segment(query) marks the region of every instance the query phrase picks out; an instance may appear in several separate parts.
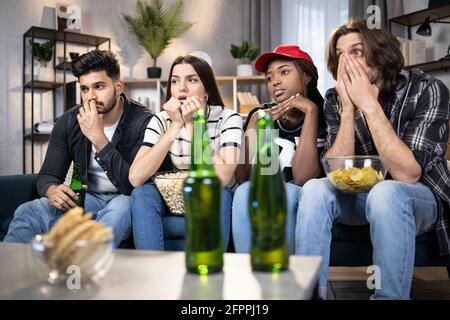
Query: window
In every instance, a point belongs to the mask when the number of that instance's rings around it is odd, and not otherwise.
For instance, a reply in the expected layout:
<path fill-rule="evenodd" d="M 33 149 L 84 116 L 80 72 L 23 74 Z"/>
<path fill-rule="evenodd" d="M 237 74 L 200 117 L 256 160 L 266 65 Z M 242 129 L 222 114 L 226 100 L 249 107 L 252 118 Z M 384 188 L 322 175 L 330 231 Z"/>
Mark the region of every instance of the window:
<path fill-rule="evenodd" d="M 319 77 L 318 88 L 322 95 L 330 88 L 335 86 L 335 81 L 327 70 L 326 63 L 326 51 L 327 43 L 330 33 L 337 27 L 348 21 L 348 0 L 282 0 L 282 44 L 298 44 L 302 50 L 306 51 L 311 55 L 318 70 Z"/>

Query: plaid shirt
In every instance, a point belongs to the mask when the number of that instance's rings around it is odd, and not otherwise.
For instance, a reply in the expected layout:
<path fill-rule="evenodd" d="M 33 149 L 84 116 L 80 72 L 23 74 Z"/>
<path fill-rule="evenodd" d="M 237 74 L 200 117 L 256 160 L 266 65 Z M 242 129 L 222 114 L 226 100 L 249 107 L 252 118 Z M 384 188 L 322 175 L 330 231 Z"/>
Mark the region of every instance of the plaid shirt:
<path fill-rule="evenodd" d="M 412 151 L 417 162 L 421 165 L 422 171 L 421 182 L 428 186 L 435 196 L 437 200 L 439 210 L 436 228 L 441 255 L 450 255 L 450 173 L 447 166 L 445 157 L 449 133 L 450 106 L 449 101 L 449 89 L 440 81 L 433 78 L 417 69 L 407 71 L 402 71 L 402 75 L 406 77 L 406 85 L 399 89 L 394 96 L 385 107 L 384 111 L 397 135 Z M 327 90 L 325 98 L 324 112 L 327 125 L 327 138 L 323 155 L 335 141 L 340 125 L 340 109 L 337 92 L 334 88 Z M 372 155 L 377 154 L 371 135 L 362 112 L 357 110 L 355 114 L 355 155 Z"/>

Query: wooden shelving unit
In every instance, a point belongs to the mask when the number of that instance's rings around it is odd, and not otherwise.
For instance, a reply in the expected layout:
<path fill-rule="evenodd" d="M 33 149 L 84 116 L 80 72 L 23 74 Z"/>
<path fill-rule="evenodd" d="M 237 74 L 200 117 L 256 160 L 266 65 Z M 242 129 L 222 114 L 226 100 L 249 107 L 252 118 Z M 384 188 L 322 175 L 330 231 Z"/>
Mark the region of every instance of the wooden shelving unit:
<path fill-rule="evenodd" d="M 391 31 L 394 23 L 408 28 L 408 39 L 411 39 L 411 27 L 419 25 L 423 23 L 425 19 L 430 18 L 431 22 L 437 19 L 441 20 L 450 17 L 450 5 L 445 5 L 443 6 L 427 9 L 422 10 L 393 18 L 389 19 L 389 27 Z M 450 66 L 450 60 L 444 59 L 439 59 L 441 60 L 427 62 L 425 63 L 408 66 L 405 69 L 418 68 L 425 72 L 431 72 L 441 70 L 445 71 L 449 70 Z M 447 40 L 450 42 L 450 39 Z"/>
<path fill-rule="evenodd" d="M 239 105 L 237 97 L 237 93 L 240 86 L 245 85 L 264 85 L 266 77 L 259 75 L 257 76 L 240 77 L 236 76 L 217 76 L 216 80 L 219 86 L 232 86 L 232 108 L 234 111 L 239 112 Z M 161 88 L 165 88 L 167 85 L 167 79 L 125 79 L 125 85 L 127 90 L 135 88 L 150 88 L 155 89 L 161 94 Z M 159 108 L 154 111 L 158 112 L 164 98 L 159 94 L 155 102 L 158 107 Z M 246 116 L 246 114 L 241 114 L 242 116 Z"/>
<path fill-rule="evenodd" d="M 402 25 L 408 27 L 410 27 L 422 24 L 426 18 L 430 17 L 432 19 L 438 17 L 439 19 L 443 19 L 449 17 L 450 17 L 450 4 L 430 9 L 426 9 L 419 11 L 389 19 L 390 24 L 394 23 Z"/>
<path fill-rule="evenodd" d="M 55 89 L 63 87 L 63 97 L 64 111 L 71 107 L 67 105 L 67 88 L 69 84 L 73 84 L 73 82 L 67 82 L 66 74 L 71 71 L 70 63 L 66 60 L 67 50 L 67 44 L 73 44 L 99 48 L 99 46 L 107 43 L 109 51 L 111 44 L 109 38 L 95 36 L 81 33 L 67 32 L 33 26 L 26 31 L 23 35 L 23 63 L 22 68 L 23 72 L 22 93 L 23 159 L 23 173 L 30 172 L 35 173 L 34 158 L 34 149 L 35 141 L 45 142 L 49 138 L 50 134 L 46 133 L 40 133 L 33 130 L 35 124 L 34 115 L 35 111 L 34 96 L 36 91 L 51 91 L 53 96 L 53 118 L 56 118 L 56 104 Z M 53 54 L 53 65 L 54 75 L 53 79 L 56 79 L 56 71 L 59 70 L 63 72 L 63 82 L 49 81 L 40 81 L 34 78 L 35 59 L 32 53 L 28 53 L 27 41 L 36 42 L 37 39 L 44 40 L 53 40 L 56 42 Z M 60 64 L 56 65 L 56 51 L 58 46 L 62 46 L 64 59 Z M 31 168 L 27 171 L 27 142 L 29 142 L 31 159 Z M 30 80 L 26 79 L 26 60 L 31 67 Z M 30 103 L 27 104 L 26 93 L 31 95 Z M 30 114 L 30 122 L 26 123 L 26 115 Z"/>
<path fill-rule="evenodd" d="M 440 60 L 428 62 L 420 64 L 412 65 L 405 67 L 406 69 L 417 68 L 421 69 L 422 71 L 427 72 L 439 71 L 441 70 L 446 71 L 450 70 L 450 59 L 448 60 Z"/>

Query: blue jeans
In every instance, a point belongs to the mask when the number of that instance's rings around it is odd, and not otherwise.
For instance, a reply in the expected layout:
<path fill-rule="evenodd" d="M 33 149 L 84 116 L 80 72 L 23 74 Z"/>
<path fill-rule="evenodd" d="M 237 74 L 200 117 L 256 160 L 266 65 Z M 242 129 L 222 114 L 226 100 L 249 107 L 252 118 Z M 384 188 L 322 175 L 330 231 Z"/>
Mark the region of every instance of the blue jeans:
<path fill-rule="evenodd" d="M 248 203 L 250 187 L 250 182 L 247 181 L 238 187 L 234 195 L 232 215 L 232 232 L 235 249 L 237 253 L 249 253 L 251 249 L 251 225 L 250 221 Z M 296 217 L 298 203 L 298 199 L 301 187 L 291 183 L 285 183 L 287 201 L 286 238 L 289 254 L 294 254 L 294 242 Z"/>
<path fill-rule="evenodd" d="M 64 213 L 50 205 L 48 198 L 42 196 L 42 198 L 27 202 L 17 208 L 7 234 L 4 240 L 6 242 L 13 242 L 30 243 L 35 235 L 47 233 Z M 129 237 L 131 230 L 131 197 L 123 195 L 110 195 L 87 192 L 85 200 L 85 212 L 92 212 L 95 220 L 103 223 L 107 226 L 112 228 L 114 237 L 114 245 L 117 247 L 121 242 Z"/>
<path fill-rule="evenodd" d="M 380 182 L 367 193 L 347 194 L 337 191 L 326 178 L 312 180 L 306 183 L 301 192 L 297 216 L 295 253 L 299 255 L 314 255 L 323 257 L 323 264 L 319 281 L 319 295 L 325 299 L 332 236 L 331 229 L 335 222 L 350 225 L 359 225 L 370 224 L 370 234 L 373 247 L 373 264 L 379 267 L 380 282 L 376 288 L 372 299 L 409 299 L 414 265 L 416 235 L 426 232 L 434 228 L 437 217 L 437 204 L 434 196 L 428 187 L 420 183 L 414 185 L 390 180 Z"/>
<path fill-rule="evenodd" d="M 132 226 L 134 241 L 136 249 L 151 250 L 164 250 L 164 244 L 162 216 L 171 214 L 165 204 L 161 195 L 153 183 L 148 183 L 134 189 L 131 196 L 132 200 Z M 222 192 L 221 215 L 221 229 L 223 237 L 225 251 L 228 244 L 231 213 L 231 208 L 233 193 L 230 189 L 224 188 Z"/>

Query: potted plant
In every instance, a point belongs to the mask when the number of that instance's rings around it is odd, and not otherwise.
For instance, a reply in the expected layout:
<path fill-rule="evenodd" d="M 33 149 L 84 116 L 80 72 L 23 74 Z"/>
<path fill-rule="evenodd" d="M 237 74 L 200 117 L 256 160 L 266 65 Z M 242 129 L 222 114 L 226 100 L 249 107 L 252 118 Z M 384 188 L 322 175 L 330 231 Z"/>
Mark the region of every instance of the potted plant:
<path fill-rule="evenodd" d="M 55 41 L 51 40 L 42 43 L 34 42 L 30 40 L 29 43 L 31 48 L 32 54 L 34 58 L 38 63 L 34 69 L 36 76 L 39 80 L 46 81 L 53 81 L 53 72 L 47 68 L 47 64 L 51 61 L 55 45 Z"/>
<path fill-rule="evenodd" d="M 253 71 L 252 67 L 251 62 L 256 59 L 260 52 L 259 44 L 247 41 L 243 41 L 240 46 L 234 45 L 236 44 L 231 44 L 230 52 L 234 59 L 239 59 L 241 63 L 237 67 L 237 76 L 249 76 L 253 75 Z"/>
<path fill-rule="evenodd" d="M 182 20 L 183 5 L 183 1 L 180 0 L 165 10 L 162 5 L 162 0 L 151 0 L 150 4 L 143 0 L 138 0 L 135 7 L 135 16 L 123 14 L 122 15 L 130 30 L 136 37 L 138 42 L 149 54 L 153 60 L 153 66 L 147 69 L 148 78 L 159 78 L 161 75 L 161 68 L 157 67 L 157 59 L 166 47 L 170 44 L 172 39 L 180 36 L 190 29 L 194 23 Z"/>

